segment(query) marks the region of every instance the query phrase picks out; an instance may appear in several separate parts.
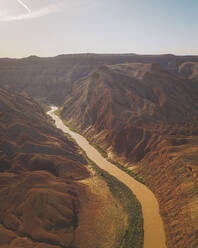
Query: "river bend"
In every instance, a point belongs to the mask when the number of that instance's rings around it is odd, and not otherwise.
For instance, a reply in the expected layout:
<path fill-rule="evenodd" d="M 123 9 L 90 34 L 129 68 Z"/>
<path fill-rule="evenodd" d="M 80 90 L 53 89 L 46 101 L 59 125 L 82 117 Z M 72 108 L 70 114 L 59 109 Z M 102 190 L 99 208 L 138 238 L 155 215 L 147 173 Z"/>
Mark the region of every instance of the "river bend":
<path fill-rule="evenodd" d="M 134 179 L 126 173 L 108 161 L 93 147 L 89 143 L 85 138 L 77 133 L 72 131 L 66 126 L 64 124 L 60 118 L 54 114 L 58 107 L 52 106 L 50 111 L 47 112 L 48 115 L 52 117 L 55 122 L 56 127 L 60 129 L 65 133 L 67 133 L 71 135 L 82 149 L 85 151 L 87 155 L 93 162 L 97 164 L 97 166 L 106 171 L 110 174 L 115 177 L 123 183 L 129 188 L 130 188 L 140 202 L 141 203 L 144 221 L 144 248 L 166 248 L 165 239 L 165 235 L 163 223 L 161 217 L 159 213 L 159 206 L 154 194 L 144 185 L 140 183 Z"/>

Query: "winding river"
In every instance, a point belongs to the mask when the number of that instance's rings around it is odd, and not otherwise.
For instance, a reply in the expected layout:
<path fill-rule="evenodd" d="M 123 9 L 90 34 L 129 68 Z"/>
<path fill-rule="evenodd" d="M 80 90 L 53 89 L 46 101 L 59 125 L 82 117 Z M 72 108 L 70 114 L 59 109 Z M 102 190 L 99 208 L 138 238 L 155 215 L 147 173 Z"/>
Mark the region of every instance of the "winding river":
<path fill-rule="evenodd" d="M 95 148 L 91 146 L 87 140 L 82 136 L 72 131 L 66 126 L 64 124 L 60 118 L 54 114 L 58 107 L 52 106 L 50 111 L 46 113 L 53 118 L 55 122 L 57 128 L 61 129 L 65 133 L 70 134 L 76 141 L 81 148 L 85 151 L 87 155 L 91 160 L 97 164 L 97 166 L 106 171 L 115 177 L 131 189 L 141 203 L 144 221 L 144 248 L 166 248 L 165 239 L 165 235 L 163 223 L 161 217 L 159 213 L 159 208 L 157 200 L 152 192 L 144 185 L 138 182 L 126 173 L 118 168 L 114 165 L 106 160 Z"/>

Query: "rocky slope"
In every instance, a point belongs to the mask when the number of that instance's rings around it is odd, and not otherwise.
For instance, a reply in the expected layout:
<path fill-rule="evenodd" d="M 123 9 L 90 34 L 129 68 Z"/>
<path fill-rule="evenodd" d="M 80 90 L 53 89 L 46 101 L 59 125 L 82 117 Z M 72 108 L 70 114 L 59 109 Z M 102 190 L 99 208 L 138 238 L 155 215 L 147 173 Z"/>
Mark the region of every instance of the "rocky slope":
<path fill-rule="evenodd" d="M 73 90 L 73 94 L 66 100 L 61 110 L 61 115 L 63 119 L 86 135 L 91 141 L 96 142 L 104 149 L 108 151 L 109 155 L 121 161 L 127 162 L 128 166 L 135 165 L 138 172 L 143 175 L 147 183 L 157 196 L 159 200 L 162 213 L 166 227 L 168 247 L 197 247 L 198 243 L 197 233 L 198 231 L 197 199 L 198 195 L 197 188 L 197 157 L 196 157 L 198 134 L 198 87 L 197 83 L 177 76 L 164 69 L 157 64 L 127 63 L 123 64 L 111 65 L 102 66 L 86 78 L 79 80 Z"/>
<path fill-rule="evenodd" d="M 121 205 L 113 196 L 105 181 L 92 173 L 85 164 L 88 163 L 77 147 L 70 138 L 63 136 L 62 132 L 52 126 L 53 122 L 43 111 L 41 107 L 30 97 L 8 90 L 4 88 L 0 88 L 0 248 L 64 248 L 81 247 L 82 243 L 87 247 L 94 243 L 102 247 L 113 247 L 119 243 L 122 236 L 122 232 L 127 228 L 127 216 Z M 89 236 L 90 230 L 108 237 L 109 235 L 113 238 L 102 240 L 94 235 L 90 236 L 87 242 L 83 237 Z M 104 228 L 109 223 L 120 222 L 115 229 L 107 230 L 103 234 Z M 103 214 L 104 223 L 96 223 L 98 216 L 102 212 L 106 206 L 108 211 Z M 92 191 L 93 184 L 98 190 Z M 87 219 L 87 215 L 93 221 L 91 222 Z M 86 203 L 87 209 L 82 208 Z"/>
<path fill-rule="evenodd" d="M 49 122 L 48 118 L 38 104 L 28 97 L 0 88 L 0 176 L 0 247 L 46 247 L 71 247 L 74 241 L 74 236 L 75 230 L 78 224 L 79 202 L 79 198 L 85 188 L 78 181 L 90 176 L 84 165 L 86 161 L 79 153 L 78 149 L 72 141 L 62 136 L 62 133 L 55 129 Z"/>
<path fill-rule="evenodd" d="M 191 61 L 192 62 L 198 62 L 198 56 L 185 56 L 163 55 L 147 55 L 125 54 L 75 54 L 73 55 L 62 55 L 51 58 L 41 58 L 34 56 L 21 59 L 0 59 L 0 85 L 6 85 L 13 88 L 27 92 L 31 96 L 35 97 L 41 101 L 59 104 L 63 104 L 67 97 L 67 96 L 71 94 L 73 84 L 79 79 L 87 76 L 99 67 L 105 64 L 115 64 L 132 62 L 145 63 L 158 63 L 163 67 L 177 74 L 178 74 L 179 67 L 182 63 Z"/>
<path fill-rule="evenodd" d="M 189 81 L 182 80 L 166 71 L 156 64 L 141 64 L 134 63 L 132 64 L 125 64 L 110 66 L 103 66 L 87 78 L 78 83 L 79 87 L 75 88 L 73 93 L 67 100 L 62 108 L 61 115 L 68 123 L 73 125 L 91 137 L 92 133 L 97 133 L 97 141 L 107 147 L 111 146 L 113 152 L 124 156 L 131 160 L 138 161 L 150 150 L 150 144 L 152 139 L 152 146 L 157 142 L 157 138 L 160 134 L 177 133 L 186 133 L 184 132 L 197 133 L 198 109 L 197 110 L 198 98 L 197 100 L 198 89 L 197 84 Z"/>
<path fill-rule="evenodd" d="M 121 204 L 112 193 L 110 188 L 106 181 L 96 173 L 94 173 L 79 149 L 68 136 L 64 136 L 62 132 L 52 126 L 53 122 L 44 112 L 42 108 L 32 98 L 4 88 L 0 88 L 0 205 L 0 248 L 56 248 L 89 247 L 104 247 L 113 248 L 119 244 L 123 238 L 124 233 L 128 226 L 127 222 L 129 218 Z M 108 228 L 109 225 L 115 226 L 115 228 Z M 101 223 L 101 214 L 103 220 Z"/>

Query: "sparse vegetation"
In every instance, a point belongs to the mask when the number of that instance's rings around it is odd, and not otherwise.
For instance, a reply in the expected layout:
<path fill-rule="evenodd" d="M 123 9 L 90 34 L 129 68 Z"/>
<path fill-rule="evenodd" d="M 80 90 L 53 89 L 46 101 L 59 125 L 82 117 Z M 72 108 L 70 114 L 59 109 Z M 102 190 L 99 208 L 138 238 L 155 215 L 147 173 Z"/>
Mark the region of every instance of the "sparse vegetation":
<path fill-rule="evenodd" d="M 109 174 L 95 165 L 92 161 L 89 160 L 89 164 L 90 163 L 97 174 L 104 178 L 108 185 L 111 191 L 114 196 L 120 203 L 121 204 L 128 215 L 128 229 L 124 230 L 122 239 L 120 243 L 120 247 L 118 248 L 142 248 L 143 246 L 144 231 L 143 228 L 143 219 L 141 206 L 135 195 L 134 195 L 130 189 L 114 177 Z"/>

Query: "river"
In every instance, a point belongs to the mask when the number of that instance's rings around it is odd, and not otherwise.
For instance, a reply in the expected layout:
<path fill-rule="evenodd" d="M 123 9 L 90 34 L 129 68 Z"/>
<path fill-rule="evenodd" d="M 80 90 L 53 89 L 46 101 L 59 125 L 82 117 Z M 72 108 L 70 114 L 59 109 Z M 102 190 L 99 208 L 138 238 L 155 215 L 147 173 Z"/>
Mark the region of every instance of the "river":
<path fill-rule="evenodd" d="M 82 149 L 85 151 L 87 155 L 93 162 L 97 164 L 97 166 L 106 171 L 110 174 L 115 177 L 123 183 L 130 188 L 140 202 L 141 203 L 144 221 L 144 248 L 166 248 L 165 239 L 165 233 L 163 223 L 161 217 L 159 213 L 159 207 L 158 202 L 154 194 L 144 185 L 140 183 L 134 179 L 126 173 L 108 161 L 93 147 L 89 143 L 85 138 L 77 133 L 72 131 L 66 126 L 64 124 L 60 118 L 54 114 L 58 107 L 52 106 L 50 111 L 47 112 L 48 115 L 52 117 L 55 122 L 56 127 L 60 129 L 65 133 L 67 133 L 71 135 Z"/>

